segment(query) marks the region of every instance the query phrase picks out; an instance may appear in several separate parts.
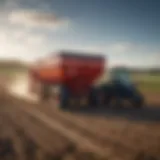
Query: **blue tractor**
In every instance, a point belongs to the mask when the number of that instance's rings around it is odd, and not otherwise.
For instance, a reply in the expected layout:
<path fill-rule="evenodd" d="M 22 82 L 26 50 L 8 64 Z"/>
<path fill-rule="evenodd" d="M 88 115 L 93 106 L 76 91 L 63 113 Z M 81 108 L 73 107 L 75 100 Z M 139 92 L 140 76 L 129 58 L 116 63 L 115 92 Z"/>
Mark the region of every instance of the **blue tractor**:
<path fill-rule="evenodd" d="M 138 90 L 136 85 L 132 82 L 129 70 L 127 68 L 123 67 L 120 67 L 112 69 L 109 82 L 102 84 L 98 87 L 98 91 L 99 99 L 98 101 L 102 104 L 106 106 L 110 106 L 114 101 L 115 106 L 119 107 L 123 106 L 124 103 L 123 102 L 127 101 L 132 107 L 139 108 L 143 107 L 144 103 L 144 98 L 141 92 Z"/>

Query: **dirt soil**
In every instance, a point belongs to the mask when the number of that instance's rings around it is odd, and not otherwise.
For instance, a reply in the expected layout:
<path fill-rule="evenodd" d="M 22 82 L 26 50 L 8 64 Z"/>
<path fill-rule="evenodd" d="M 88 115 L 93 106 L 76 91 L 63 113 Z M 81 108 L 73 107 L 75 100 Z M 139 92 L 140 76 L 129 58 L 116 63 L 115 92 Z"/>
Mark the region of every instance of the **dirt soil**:
<path fill-rule="evenodd" d="M 153 93 L 145 92 L 143 93 L 147 104 L 150 105 L 158 107 L 160 107 L 160 93 Z"/>
<path fill-rule="evenodd" d="M 65 137 L 55 130 L 51 129 L 40 121 L 35 119 L 31 116 L 13 107 L 18 102 L 18 106 L 20 103 L 16 100 L 11 98 L 5 95 L 5 99 L 1 99 L 0 104 L 1 108 L 0 109 L 0 129 L 1 127 L 0 134 L 0 159 L 7 160 L 54 160 L 70 160 L 77 159 L 75 160 L 90 159 L 104 159 L 100 156 L 90 152 L 87 152 L 78 148 L 75 143 L 74 143 Z M 27 107 L 24 103 L 20 104 Z M 7 97 L 7 101 L 5 101 L 6 99 Z"/>
<path fill-rule="evenodd" d="M 83 114 L 76 114 L 61 111 L 54 107 L 53 103 L 38 103 L 34 101 L 30 101 L 21 97 L 16 97 L 8 93 L 4 84 L 2 84 L 0 91 L 0 159 L 7 160 L 80 160 L 155 160 L 160 160 L 160 122 L 140 121 L 132 121 L 121 117 L 117 118 L 113 117 L 108 118 L 92 116 Z M 22 90 L 22 86 L 17 89 Z M 150 99 L 148 103 L 151 103 Z"/>
<path fill-rule="evenodd" d="M 7 95 L 2 97 L 0 103 L 0 125 L 1 129 L 0 134 L 0 159 L 14 160 L 12 159 L 26 160 L 33 159 L 38 160 L 42 159 L 49 160 L 53 159 L 62 160 L 84 160 L 82 159 L 91 160 L 98 159 L 115 160 L 160 160 L 160 123 L 154 122 L 136 122 L 122 119 L 108 118 L 109 119 L 92 117 L 81 115 L 74 115 L 70 113 L 63 113 L 55 108 L 50 104 L 36 104 Z"/>

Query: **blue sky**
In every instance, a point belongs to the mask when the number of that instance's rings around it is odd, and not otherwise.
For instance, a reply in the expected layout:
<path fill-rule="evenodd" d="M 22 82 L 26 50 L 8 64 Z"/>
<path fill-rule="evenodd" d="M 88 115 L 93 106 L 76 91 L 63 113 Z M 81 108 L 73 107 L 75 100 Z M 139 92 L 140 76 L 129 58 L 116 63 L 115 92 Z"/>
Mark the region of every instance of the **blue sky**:
<path fill-rule="evenodd" d="M 2 44 L 0 48 L 0 58 L 19 58 L 27 61 L 31 61 L 61 49 L 69 49 L 80 50 L 91 53 L 98 52 L 104 54 L 108 57 L 109 65 L 124 64 L 131 66 L 144 67 L 149 67 L 160 66 L 160 7 L 160 0 L 26 0 L 4 0 L 0 2 L 0 43 Z"/>

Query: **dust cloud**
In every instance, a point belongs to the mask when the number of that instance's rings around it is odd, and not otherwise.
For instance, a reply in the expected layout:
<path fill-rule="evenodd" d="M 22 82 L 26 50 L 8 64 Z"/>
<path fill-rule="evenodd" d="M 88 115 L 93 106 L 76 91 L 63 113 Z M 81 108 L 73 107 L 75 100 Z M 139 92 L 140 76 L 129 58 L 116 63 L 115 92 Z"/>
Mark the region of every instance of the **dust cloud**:
<path fill-rule="evenodd" d="M 25 99 L 26 100 L 33 101 L 37 101 L 37 97 L 34 95 L 30 93 L 29 94 L 28 86 L 29 88 L 29 83 L 27 75 L 18 75 L 14 77 L 14 78 L 7 87 L 8 92 L 12 95 L 16 97 Z"/>

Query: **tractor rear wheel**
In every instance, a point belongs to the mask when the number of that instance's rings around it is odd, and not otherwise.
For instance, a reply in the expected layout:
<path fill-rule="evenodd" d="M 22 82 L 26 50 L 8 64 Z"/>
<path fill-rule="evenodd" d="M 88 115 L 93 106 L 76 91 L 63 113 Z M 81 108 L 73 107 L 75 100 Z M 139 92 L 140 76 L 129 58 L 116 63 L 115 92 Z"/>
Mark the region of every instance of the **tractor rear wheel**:
<path fill-rule="evenodd" d="M 97 103 L 98 100 L 97 99 L 98 93 L 96 89 L 95 88 L 91 88 L 90 91 L 88 99 L 89 103 L 89 105 L 88 103 L 89 107 L 96 107 L 98 102 Z"/>
<path fill-rule="evenodd" d="M 67 88 L 65 87 L 61 87 L 60 94 L 60 95 L 59 99 L 60 97 L 59 102 L 59 107 L 62 109 L 67 109 L 69 106 L 69 92 Z"/>
<path fill-rule="evenodd" d="M 140 95 L 136 97 L 131 100 L 132 106 L 135 108 L 143 108 L 144 104 L 144 99 L 142 95 Z"/>

